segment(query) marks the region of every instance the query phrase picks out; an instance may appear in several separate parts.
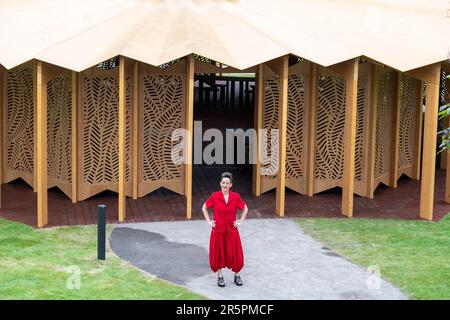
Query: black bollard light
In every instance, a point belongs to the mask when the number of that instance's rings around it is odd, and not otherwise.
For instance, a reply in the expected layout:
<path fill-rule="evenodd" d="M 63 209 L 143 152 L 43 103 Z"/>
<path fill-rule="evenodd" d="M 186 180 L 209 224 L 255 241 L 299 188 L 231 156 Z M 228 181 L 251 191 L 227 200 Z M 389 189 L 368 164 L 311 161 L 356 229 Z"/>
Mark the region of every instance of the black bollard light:
<path fill-rule="evenodd" d="M 98 251 L 98 260 L 105 260 L 105 256 L 106 228 L 106 217 L 105 213 L 106 205 L 101 204 L 103 205 L 98 205 L 98 247 L 97 245 Z"/>

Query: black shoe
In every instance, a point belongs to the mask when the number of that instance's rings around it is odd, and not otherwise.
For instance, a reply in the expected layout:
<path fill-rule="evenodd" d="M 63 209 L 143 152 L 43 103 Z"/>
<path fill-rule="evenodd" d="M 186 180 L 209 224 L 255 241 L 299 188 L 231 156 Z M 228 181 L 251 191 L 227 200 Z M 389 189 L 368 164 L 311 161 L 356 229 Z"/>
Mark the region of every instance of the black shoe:
<path fill-rule="evenodd" d="M 219 287 L 225 287 L 225 282 L 223 277 L 218 277 L 218 281 L 217 282 Z"/>
<path fill-rule="evenodd" d="M 237 286 L 242 286 L 243 284 L 243 283 L 240 276 L 239 275 L 235 275 L 234 277 L 234 281 Z"/>

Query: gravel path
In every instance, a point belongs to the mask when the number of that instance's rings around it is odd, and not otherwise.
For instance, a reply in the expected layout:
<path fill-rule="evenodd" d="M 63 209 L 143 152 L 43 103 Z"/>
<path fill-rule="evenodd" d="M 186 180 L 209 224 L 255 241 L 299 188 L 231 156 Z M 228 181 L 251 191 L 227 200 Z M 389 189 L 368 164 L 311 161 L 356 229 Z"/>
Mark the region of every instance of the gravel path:
<path fill-rule="evenodd" d="M 219 288 L 216 283 L 217 278 L 209 268 L 208 252 L 210 228 L 204 221 L 192 221 L 160 222 L 116 225 L 111 234 L 110 241 L 111 248 L 118 256 L 145 271 L 188 288 L 212 299 L 407 299 L 406 295 L 393 285 L 363 268 L 352 263 L 327 249 L 319 242 L 306 235 L 293 220 L 285 219 L 247 219 L 240 230 L 243 245 L 245 264 L 241 274 L 245 285 L 241 287 L 234 286 L 232 270 L 224 270 L 226 288 Z"/>

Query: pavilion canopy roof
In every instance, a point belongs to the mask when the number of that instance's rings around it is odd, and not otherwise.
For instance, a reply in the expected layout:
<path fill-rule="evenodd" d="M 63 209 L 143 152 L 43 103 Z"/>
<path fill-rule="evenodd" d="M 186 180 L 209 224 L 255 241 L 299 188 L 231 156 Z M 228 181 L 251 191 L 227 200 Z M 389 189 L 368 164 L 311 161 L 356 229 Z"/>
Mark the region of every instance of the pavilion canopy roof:
<path fill-rule="evenodd" d="M 237 68 L 242 69 L 291 53 L 325 66 L 360 56 L 366 56 L 404 72 L 405 71 L 447 59 L 450 46 L 450 2 L 446 0 L 313 0 L 129 0 L 1 0 L 0 5 L 0 63 L 8 69 L 35 58 L 76 71 L 80 71 L 119 54 L 154 65 L 158 65 L 189 54 L 195 53 Z"/>

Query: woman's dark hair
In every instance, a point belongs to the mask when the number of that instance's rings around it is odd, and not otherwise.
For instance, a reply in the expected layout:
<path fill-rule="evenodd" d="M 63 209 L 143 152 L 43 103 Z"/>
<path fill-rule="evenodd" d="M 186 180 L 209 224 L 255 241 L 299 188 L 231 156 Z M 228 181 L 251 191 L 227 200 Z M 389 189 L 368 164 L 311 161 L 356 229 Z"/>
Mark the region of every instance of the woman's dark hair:
<path fill-rule="evenodd" d="M 229 178 L 231 183 L 233 183 L 233 175 L 231 173 L 227 172 L 224 172 L 221 174 L 221 178 L 220 180 L 221 182 L 223 178 Z"/>

